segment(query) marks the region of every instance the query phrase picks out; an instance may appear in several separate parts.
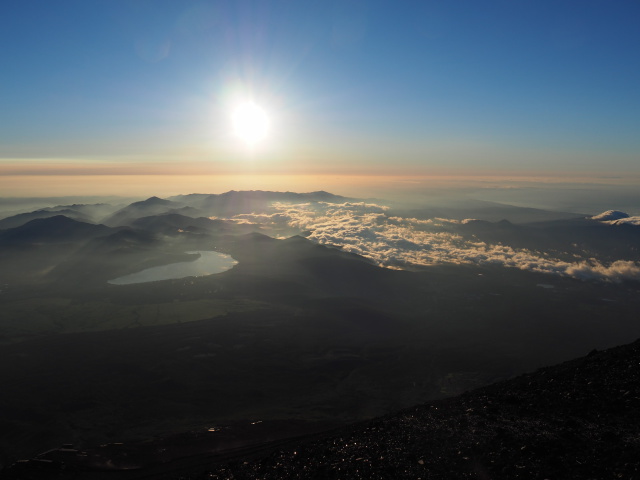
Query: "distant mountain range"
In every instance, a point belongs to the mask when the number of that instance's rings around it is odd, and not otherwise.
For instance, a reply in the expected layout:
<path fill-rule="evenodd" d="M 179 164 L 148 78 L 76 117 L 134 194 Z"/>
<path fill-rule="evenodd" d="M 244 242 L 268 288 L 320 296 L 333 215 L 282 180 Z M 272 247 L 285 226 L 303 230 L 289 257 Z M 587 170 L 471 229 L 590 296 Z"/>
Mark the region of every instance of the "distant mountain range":
<path fill-rule="evenodd" d="M 145 216 L 174 213 L 190 216 L 222 216 L 263 211 L 274 202 L 296 203 L 312 201 L 339 202 L 347 200 L 347 198 L 322 191 L 305 193 L 258 191 L 231 191 L 221 194 L 196 194 L 180 195 L 164 199 L 155 196 L 144 200 L 131 203 L 121 208 L 104 203 L 87 205 L 81 204 L 63 205 L 41 208 L 33 211 L 0 218 L 0 230 L 14 228 L 36 218 L 45 218 L 57 215 L 63 215 L 77 220 L 95 223 L 103 223 L 110 226 L 120 226 L 125 225 L 138 218 Z"/>
<path fill-rule="evenodd" d="M 194 429 L 178 436 L 190 445 L 206 437 L 220 453 L 252 439 L 263 448 L 275 432 L 277 439 L 361 421 L 418 405 L 393 416 L 339 431 L 338 435 L 293 453 L 276 453 L 261 461 L 263 450 L 252 450 L 242 463 L 206 464 L 213 478 L 283 478 L 313 471 L 316 478 L 338 478 L 343 458 L 346 478 L 449 478 L 453 472 L 472 478 L 571 478 L 570 465 L 578 478 L 589 478 L 578 462 L 598 472 L 597 461 L 626 475 L 635 453 L 637 395 L 632 390 L 638 345 L 606 355 L 597 352 L 583 360 L 438 404 L 436 400 L 640 337 L 638 285 L 640 226 L 614 223 L 627 218 L 619 212 L 585 216 L 465 202 L 443 210 L 415 209 L 316 192 L 306 193 L 250 191 L 146 199 L 117 207 L 68 205 L 3 219 L 10 227 L 0 230 L 0 434 L 0 462 L 6 464 L 70 441 L 85 446 L 145 440 Z M 229 259 L 228 270 L 122 285 L 108 281 L 174 263 L 193 264 L 206 256 Z M 132 479 L 156 452 L 116 457 L 120 447 L 114 444 L 87 452 L 58 451 L 102 465 L 120 464 Z M 43 456 L 26 466 L 58 465 L 59 458 Z M 205 475 L 202 468 L 194 473 L 194 457 L 184 460 L 192 475 Z"/>
<path fill-rule="evenodd" d="M 439 217 L 461 220 L 469 218 L 495 222 L 506 219 L 513 223 L 523 224 L 543 221 L 564 220 L 587 216 L 583 214 L 579 214 L 568 212 L 544 210 L 535 208 L 517 206 L 473 199 L 457 199 L 445 204 L 440 204 L 431 206 L 427 205 L 423 207 L 403 207 L 394 209 L 400 216 L 424 219 Z"/>
<path fill-rule="evenodd" d="M 60 210 L 39 210 L 32 212 L 24 213 L 2 219 L 0 219 L 0 230 L 4 230 L 19 227 L 32 220 L 52 217 L 61 215 L 78 221 L 91 222 L 91 219 L 85 215 L 73 209 L 62 209 Z"/>
<path fill-rule="evenodd" d="M 519 225 L 507 221 L 491 222 L 476 220 L 452 226 L 453 230 L 465 236 L 478 239 L 491 244 L 502 244 L 517 248 L 553 253 L 557 257 L 575 261 L 576 258 L 596 258 L 607 261 L 622 259 L 640 261 L 640 229 L 630 224 L 609 224 L 587 217 L 579 217 L 572 219 L 556 220 Z"/>
<path fill-rule="evenodd" d="M 316 202 L 327 202 L 340 203 L 349 199 L 324 191 L 320 191 L 305 193 L 264 191 L 230 191 L 220 194 L 193 194 L 170 197 L 170 200 L 180 202 L 192 207 L 216 211 L 222 214 L 228 214 L 249 213 L 263 208 L 273 202 L 298 203 L 311 201 Z"/>
<path fill-rule="evenodd" d="M 91 223 L 96 223 L 107 215 L 113 212 L 117 207 L 106 204 L 95 204 L 91 205 L 73 204 L 71 205 L 60 205 L 53 207 L 48 207 L 42 208 L 29 212 L 19 214 L 0 219 L 0 230 L 18 227 L 26 223 L 31 220 L 39 218 L 46 218 L 58 215 L 63 215 L 76 220 Z"/>
<path fill-rule="evenodd" d="M 408 210 L 403 207 L 382 207 L 322 191 L 306 193 L 259 191 L 231 191 L 221 194 L 194 194 L 174 196 L 168 199 L 153 197 L 117 209 L 107 204 L 84 205 L 60 205 L 0 219 L 0 245 L 13 248 L 13 258 L 19 246 L 39 249 L 38 245 L 54 244 L 66 249 L 71 263 L 79 245 L 98 237 L 107 237 L 123 227 L 155 234 L 156 249 L 162 244 L 176 255 L 181 248 L 209 249 L 221 242 L 221 236 L 232 236 L 254 232 L 280 237 L 302 234 L 315 241 L 345 247 L 358 253 L 373 248 L 387 248 L 367 237 L 363 228 L 355 237 L 342 229 L 340 216 L 334 220 L 317 213 L 332 205 L 352 216 L 354 224 L 358 223 L 357 209 L 373 208 L 384 214 L 380 219 L 389 222 L 414 222 L 410 228 L 419 232 L 431 221 L 442 223 L 425 231 L 443 235 L 458 235 L 467 243 L 464 251 L 450 242 L 438 247 L 442 251 L 450 250 L 467 262 L 474 257 L 494 262 L 492 255 L 472 250 L 477 241 L 489 246 L 508 246 L 513 253 L 517 249 L 553 256 L 557 261 L 570 262 L 590 261 L 607 262 L 640 260 L 640 229 L 625 212 L 608 211 L 596 216 L 583 216 L 482 202 L 460 201 L 448 207 L 442 206 Z M 366 255 L 383 264 L 408 268 L 424 264 L 434 243 L 427 240 L 423 246 L 403 240 L 390 246 L 396 258 L 376 252 Z M 284 205 L 295 205 L 299 209 L 307 208 L 310 214 L 324 218 L 323 228 L 334 229 L 329 235 L 319 232 L 313 224 L 305 225 L 285 211 Z M 412 250 L 422 250 L 421 257 L 411 264 Z M 12 268 L 6 268 L 0 276 L 9 281 Z M 540 261 L 528 254 L 531 258 L 516 265 L 531 264 Z M 148 245 L 136 251 L 151 254 Z M 489 221 L 504 215 L 512 220 Z M 546 270 L 554 270 L 553 264 L 547 262 Z M 129 242 L 135 242 L 135 235 L 129 234 Z M 113 237 L 113 242 L 120 242 L 122 237 Z M 11 265 L 15 265 L 17 259 L 11 258 Z M 498 258 L 501 263 L 509 263 L 503 258 Z M 20 277 L 29 276 L 24 270 Z M 457 257 L 447 261 L 458 262 Z"/>
<path fill-rule="evenodd" d="M 32 244 L 37 243 L 59 243 L 85 241 L 97 237 L 106 235 L 115 231 L 110 228 L 103 225 L 97 225 L 75 220 L 64 215 L 57 214 L 53 216 L 44 218 L 37 218 L 17 227 L 0 232 L 0 245 Z"/>

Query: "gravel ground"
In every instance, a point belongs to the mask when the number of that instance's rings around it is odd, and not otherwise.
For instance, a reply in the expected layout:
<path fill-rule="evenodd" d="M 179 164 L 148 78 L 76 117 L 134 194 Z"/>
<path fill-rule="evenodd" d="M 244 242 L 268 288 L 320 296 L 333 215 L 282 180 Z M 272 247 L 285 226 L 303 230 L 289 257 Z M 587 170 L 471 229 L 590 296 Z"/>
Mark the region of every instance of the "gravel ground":
<path fill-rule="evenodd" d="M 235 460 L 198 474 L 184 475 L 178 478 L 193 480 L 216 479 L 446 479 L 456 478 L 489 479 L 640 479 L 640 340 L 632 344 L 600 352 L 594 351 L 585 357 L 541 370 L 448 399 L 413 408 L 363 424 L 346 428 L 337 435 L 281 449 L 265 457 Z"/>

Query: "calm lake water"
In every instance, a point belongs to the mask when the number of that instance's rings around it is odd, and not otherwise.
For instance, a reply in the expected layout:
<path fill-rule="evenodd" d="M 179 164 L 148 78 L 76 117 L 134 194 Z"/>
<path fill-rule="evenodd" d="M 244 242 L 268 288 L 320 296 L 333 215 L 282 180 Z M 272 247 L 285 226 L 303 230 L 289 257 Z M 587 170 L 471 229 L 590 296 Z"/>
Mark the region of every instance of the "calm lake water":
<path fill-rule="evenodd" d="M 197 253 L 201 255 L 197 260 L 174 263 L 150 268 L 114 279 L 108 281 L 109 284 L 122 285 L 140 283 L 171 279 L 176 279 L 193 276 L 201 276 L 224 272 L 238 263 L 231 256 L 213 251 L 194 251 L 185 253 L 193 254 Z"/>

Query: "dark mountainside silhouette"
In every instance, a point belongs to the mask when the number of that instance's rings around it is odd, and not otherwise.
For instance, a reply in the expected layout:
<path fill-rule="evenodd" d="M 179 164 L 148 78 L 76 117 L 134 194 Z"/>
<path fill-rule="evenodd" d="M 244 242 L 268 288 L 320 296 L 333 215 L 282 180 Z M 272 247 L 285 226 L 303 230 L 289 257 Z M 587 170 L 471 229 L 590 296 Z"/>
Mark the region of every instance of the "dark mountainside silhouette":
<path fill-rule="evenodd" d="M 35 219 L 28 222 L 21 226 L 0 232 L 0 244 L 5 244 L 10 245 L 32 243 L 55 243 L 85 241 L 88 239 L 106 235 L 114 230 L 103 225 L 96 225 L 78 221 L 72 219 L 63 215 L 57 215 L 52 217 Z"/>
<path fill-rule="evenodd" d="M 211 462 L 197 468 L 186 456 L 215 451 L 228 457 L 245 452 L 256 458 L 271 448 L 268 443 L 350 424 L 446 397 L 601 349 L 623 344 L 640 337 L 637 261 L 640 225 L 604 223 L 610 212 L 593 217 L 508 206 L 475 205 L 480 219 L 463 222 L 450 219 L 470 217 L 463 209 L 448 208 L 449 219 L 421 222 L 397 216 L 402 211 L 322 192 L 231 192 L 218 195 L 196 194 L 162 199 L 155 197 L 123 207 L 71 205 L 69 209 L 91 216 L 91 223 L 59 215 L 64 206 L 52 207 L 57 214 L 0 231 L 0 384 L 6 394 L 0 396 L 0 463 L 8 464 L 68 442 L 91 452 L 81 461 L 67 448 L 65 464 L 86 463 L 104 468 L 109 460 L 136 475 L 153 463 L 172 461 L 177 471 L 185 465 L 200 479 Z M 477 478 L 516 478 L 548 457 L 544 447 L 523 464 L 535 444 L 532 415 L 544 416 L 570 399 L 593 395 L 593 402 L 617 402 L 613 391 L 584 385 L 585 393 L 547 400 L 533 382 L 526 402 L 500 397 L 498 413 L 459 399 L 441 405 L 459 419 L 439 426 L 430 409 L 418 407 L 414 430 L 398 430 L 389 416 L 388 429 L 357 433 L 365 442 L 394 445 L 395 450 L 369 458 L 354 452 L 342 474 L 335 471 L 338 460 L 306 465 L 319 478 L 357 478 L 372 467 L 380 478 L 422 477 L 419 469 L 441 457 L 443 472 L 472 465 Z M 341 229 L 359 231 L 353 242 L 378 242 L 383 234 L 375 224 L 358 225 L 358 216 L 342 214 L 358 210 L 399 226 L 414 224 L 415 230 L 394 230 L 398 242 L 382 248 L 417 249 L 458 248 L 459 243 L 418 245 L 407 240 L 421 228 L 474 243 L 485 242 L 488 248 L 524 248 L 568 262 L 622 260 L 623 273 L 587 281 L 487 262 L 420 266 L 398 261 L 391 270 L 349 251 L 356 243 L 342 242 Z M 197 262 L 199 250 L 229 255 L 239 263 L 222 273 L 127 285 L 108 284 L 113 278 L 176 262 Z M 544 420 L 541 440 L 593 448 L 591 432 L 602 428 L 579 419 L 577 425 L 561 423 L 572 415 L 564 412 L 556 423 Z M 234 478 L 287 478 L 286 469 L 293 468 L 299 453 L 271 464 L 250 462 L 219 467 L 234 470 Z M 318 217 L 334 230 L 316 242 L 312 225 L 281 213 L 288 210 L 311 216 L 328 209 L 338 212 L 339 218 Z M 631 429 L 618 438 L 612 425 L 596 446 L 628 451 Z M 615 473 L 619 457 L 598 455 L 605 471 Z M 502 449 L 499 458 L 483 449 L 466 452 L 471 443 L 487 447 L 492 442 Z M 465 416 L 448 406 L 460 404 L 489 416 Z M 502 429 L 484 434 L 482 420 L 503 421 Z M 60 466 L 42 459 L 26 467 Z M 616 368 L 607 352 L 602 368 Z M 508 450 L 522 438 L 522 453 Z M 342 451 L 326 445 L 327 458 Z M 431 445 L 428 459 L 416 449 Z M 232 478 L 220 469 L 212 478 Z M 523 438 L 509 423 L 523 427 Z M 105 215 L 116 224 L 104 226 Z M 164 448 L 162 456 L 148 449 Z M 275 204 L 305 204 L 294 208 Z M 380 456 L 393 463 L 374 462 Z"/>
<path fill-rule="evenodd" d="M 18 227 L 36 218 L 45 218 L 58 215 L 63 215 L 76 220 L 91 223 L 97 223 L 117 208 L 111 205 L 102 203 L 103 204 L 83 204 L 61 205 L 50 207 L 46 207 L 30 212 L 16 214 L 0 219 L 0 230 Z"/>
<path fill-rule="evenodd" d="M 205 217 L 199 217 L 195 218 L 177 213 L 168 213 L 166 214 L 156 215 L 139 218 L 130 223 L 132 227 L 142 229 L 169 234 L 175 234 L 180 230 L 184 231 L 186 230 L 195 233 L 233 233 L 239 229 L 237 224 L 233 222 Z"/>
<path fill-rule="evenodd" d="M 246 438 L 244 447 L 240 435 L 249 436 L 253 427 L 257 438 L 265 436 L 258 425 L 237 428 L 238 434 L 223 428 L 203 434 L 182 435 L 143 444 L 115 445 L 76 450 L 71 446 L 53 450 L 5 469 L 0 478 L 13 480 L 50 478 L 191 480 L 318 479 L 399 479 L 412 478 L 449 479 L 453 478 L 484 479 L 570 479 L 635 478 L 640 472 L 640 446 L 637 439 L 640 429 L 640 340 L 631 344 L 591 353 L 586 356 L 447 399 L 431 402 L 372 420 L 324 433 L 288 440 L 274 440 L 256 445 Z M 164 457 L 158 452 L 182 450 L 183 456 L 155 466 Z M 235 438 L 236 446 L 227 450 L 217 445 L 216 438 L 229 442 Z M 132 470 L 122 470 L 137 463 L 148 466 Z M 110 460 L 110 468 L 103 467 Z"/>
<path fill-rule="evenodd" d="M 19 227 L 32 220 L 52 217 L 62 215 L 75 220 L 91 223 L 91 219 L 87 216 L 72 209 L 62 209 L 60 210 L 40 210 L 32 212 L 24 213 L 1 219 L 0 222 L 0 230 L 4 230 Z"/>
<path fill-rule="evenodd" d="M 117 211 L 107 218 L 103 220 L 103 223 L 110 226 L 115 226 L 126 225 L 138 218 L 145 216 L 155 215 L 163 213 L 173 213 L 173 211 L 184 207 L 183 204 L 178 203 L 156 197 L 151 197 L 143 201 L 135 202 Z"/>

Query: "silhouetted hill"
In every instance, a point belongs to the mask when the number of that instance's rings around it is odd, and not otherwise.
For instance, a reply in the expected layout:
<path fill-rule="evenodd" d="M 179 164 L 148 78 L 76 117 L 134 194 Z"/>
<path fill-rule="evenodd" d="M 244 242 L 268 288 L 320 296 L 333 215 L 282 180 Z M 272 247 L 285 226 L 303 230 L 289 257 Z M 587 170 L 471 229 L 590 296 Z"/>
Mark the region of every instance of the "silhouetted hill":
<path fill-rule="evenodd" d="M 133 221 L 142 217 L 167 213 L 174 213 L 171 211 L 183 208 L 183 204 L 159 198 L 154 196 L 143 201 L 135 202 L 119 210 L 104 220 L 105 224 L 111 226 L 119 226 L 128 225 Z"/>
<path fill-rule="evenodd" d="M 206 211 L 208 215 L 227 216 L 245 213 L 263 212 L 274 202 L 296 203 L 311 202 L 331 202 L 340 203 L 348 200 L 348 198 L 322 191 L 303 193 L 287 192 L 257 191 L 230 191 L 220 194 L 194 194 L 171 197 L 174 201 L 182 202 L 190 206 Z"/>
<path fill-rule="evenodd" d="M 55 210 L 44 209 L 31 212 L 23 213 L 8 217 L 0 220 L 0 230 L 4 230 L 19 227 L 32 220 L 37 219 L 53 217 L 58 215 L 62 215 L 75 220 L 86 222 L 90 222 L 90 218 L 87 216 L 72 209 L 65 209 Z"/>
<path fill-rule="evenodd" d="M 104 203 L 90 204 L 74 204 L 68 205 L 58 205 L 50 207 L 39 208 L 30 212 L 20 213 L 0 219 L 0 230 L 17 227 L 37 218 L 45 218 L 58 215 L 64 215 L 75 220 L 91 223 L 99 223 L 105 216 L 109 215 L 120 207 Z"/>
<path fill-rule="evenodd" d="M 172 202 L 168 200 L 162 199 L 156 196 L 152 196 L 147 199 L 142 201 L 134 202 L 129 206 L 134 207 L 139 207 L 139 208 L 159 205 L 164 206 L 172 205 Z"/>
<path fill-rule="evenodd" d="M 199 232 L 232 233 L 238 230 L 238 225 L 233 222 L 216 219 L 210 219 L 206 217 L 201 217 L 195 218 L 175 213 L 171 214 L 166 214 L 144 217 L 138 219 L 132 222 L 132 226 L 136 228 L 140 228 L 157 232 L 170 233 L 174 233 L 180 230 L 184 231 Z"/>
<path fill-rule="evenodd" d="M 228 237 L 219 243 L 220 250 L 228 253 L 240 263 L 233 269 L 220 275 L 240 290 L 249 291 L 253 295 L 267 299 L 271 299 L 303 294 L 307 295 L 347 297 L 353 296 L 374 301 L 391 296 L 398 300 L 409 294 L 414 294 L 414 288 L 411 284 L 412 279 L 397 271 L 380 268 L 364 257 L 346 252 L 336 248 L 317 244 L 299 236 L 278 240 L 259 233 L 250 233 L 245 235 Z M 259 278 L 261 287 L 252 286 Z M 272 281 L 266 282 L 266 277 Z"/>
<path fill-rule="evenodd" d="M 41 209 L 41 210 L 56 211 L 70 210 L 89 219 L 95 223 L 99 223 L 107 216 L 118 210 L 121 206 L 119 203 L 114 205 L 107 203 L 81 204 L 74 203 L 69 205 L 58 205 Z"/>
<path fill-rule="evenodd" d="M 136 230 L 125 227 L 107 236 L 96 238 L 89 242 L 83 247 L 82 251 L 86 252 L 103 254 L 143 247 L 150 247 L 159 243 L 157 236 L 152 232 L 148 232 Z"/>
<path fill-rule="evenodd" d="M 108 280 L 124 274 L 142 270 L 149 267 L 183 260 L 190 257 L 186 254 L 163 248 L 163 240 L 156 232 L 121 227 L 121 229 L 111 234 L 91 239 L 77 251 L 70 255 L 52 269 L 48 275 L 49 279 L 56 279 L 60 282 L 81 283 L 85 285 L 92 284 L 102 284 Z"/>
<path fill-rule="evenodd" d="M 52 217 L 35 219 L 21 226 L 0 232 L 0 244 L 18 244 L 41 243 L 56 243 L 82 241 L 112 233 L 112 229 L 103 225 L 96 225 L 78 221 L 72 219 L 63 215 L 56 215 Z"/>

